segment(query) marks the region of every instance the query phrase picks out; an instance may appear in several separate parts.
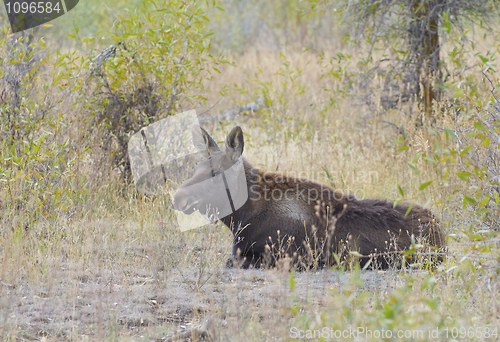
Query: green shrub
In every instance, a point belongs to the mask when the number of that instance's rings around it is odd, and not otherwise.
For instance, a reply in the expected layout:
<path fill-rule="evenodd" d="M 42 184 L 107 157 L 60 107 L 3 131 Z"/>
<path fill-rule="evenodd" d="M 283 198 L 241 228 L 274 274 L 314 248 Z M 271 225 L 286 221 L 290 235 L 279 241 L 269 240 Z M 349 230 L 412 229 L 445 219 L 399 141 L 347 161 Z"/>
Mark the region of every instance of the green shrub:
<path fill-rule="evenodd" d="M 207 27 L 209 20 L 205 15 L 205 11 L 193 1 L 145 1 L 142 7 L 129 13 L 126 17 L 118 17 L 112 31 L 81 40 L 82 45 L 92 47 L 95 39 L 110 38 L 114 43 L 92 59 L 88 59 L 85 65 L 87 81 L 81 91 L 88 118 L 88 130 L 98 136 L 97 140 L 102 147 L 104 159 L 99 162 L 109 161 L 112 168 L 118 168 L 124 178 L 128 180 L 130 176 L 130 165 L 127 154 L 127 146 L 130 136 L 149 124 L 177 112 L 192 108 L 196 105 L 205 101 L 204 92 L 205 82 L 210 80 L 214 72 L 219 72 L 216 65 L 227 62 L 222 54 L 213 57 L 210 53 L 210 32 Z M 97 53 L 93 49 L 88 54 Z"/>
<path fill-rule="evenodd" d="M 14 229 L 23 228 L 28 229 L 34 221 L 44 218 L 54 217 L 61 212 L 75 209 L 75 200 L 79 199 L 85 188 L 78 188 L 74 173 L 80 159 L 71 150 L 72 143 L 68 134 L 68 123 L 65 119 L 65 91 L 60 91 L 64 81 L 51 66 L 47 67 L 47 63 L 52 60 L 42 39 L 36 40 L 25 35 L 17 35 L 18 39 L 14 40 L 13 35 L 9 34 L 5 25 L 0 38 L 0 78 L 2 86 L 0 110 L 0 189 L 3 218 Z"/>

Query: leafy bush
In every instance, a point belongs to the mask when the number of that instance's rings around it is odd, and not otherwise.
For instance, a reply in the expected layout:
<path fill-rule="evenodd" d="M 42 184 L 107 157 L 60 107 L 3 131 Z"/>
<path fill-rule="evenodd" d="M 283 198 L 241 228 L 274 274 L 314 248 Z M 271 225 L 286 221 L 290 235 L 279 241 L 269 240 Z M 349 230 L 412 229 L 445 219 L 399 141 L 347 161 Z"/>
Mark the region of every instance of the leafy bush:
<path fill-rule="evenodd" d="M 436 186 L 434 190 L 438 189 L 445 194 L 443 203 L 452 210 L 462 224 L 475 230 L 485 229 L 499 232 L 500 224 L 498 213 L 500 200 L 499 195 L 499 147 L 499 105 L 493 90 L 490 99 L 486 102 L 480 99 L 485 90 L 485 86 L 468 88 L 459 83 L 454 85 L 448 83 L 447 87 L 456 91 L 454 95 L 458 100 L 455 105 L 448 110 L 445 117 L 441 118 L 441 122 L 427 127 L 428 137 L 424 148 L 411 149 L 415 152 L 412 162 L 408 164 L 415 174 L 420 174 L 420 168 L 432 168 L 435 176 L 421 184 L 418 191 L 422 192 L 434 182 Z M 409 150 L 412 143 L 407 141 L 398 151 Z M 404 196 L 403 190 L 399 187 L 401 195 Z"/>
<path fill-rule="evenodd" d="M 205 81 L 210 80 L 214 72 L 218 72 L 217 65 L 221 63 L 227 63 L 222 54 L 215 57 L 210 54 L 210 42 L 208 38 L 212 33 L 206 28 L 209 20 L 205 15 L 205 11 L 193 1 L 145 1 L 141 7 L 125 17 L 118 17 L 112 31 L 81 40 L 83 46 L 92 46 L 97 38 L 110 38 L 115 42 L 85 64 L 87 79 L 86 86 L 81 88 L 81 95 L 85 97 L 85 107 L 88 114 L 88 131 L 95 133 L 103 151 L 99 165 L 110 159 L 111 167 L 119 169 L 124 179 L 130 179 L 130 164 L 127 153 L 128 138 L 144 126 L 177 112 L 188 109 L 205 100 L 204 93 Z M 75 40 L 80 38 L 70 34 Z"/>
<path fill-rule="evenodd" d="M 85 165 L 95 165 L 97 170 L 110 170 L 106 166 L 119 168 L 124 179 L 130 178 L 130 166 L 127 157 L 128 138 L 144 126 L 178 111 L 191 108 L 205 100 L 203 89 L 220 63 L 227 63 L 222 53 L 215 57 L 210 54 L 210 32 L 207 28 L 208 20 L 203 9 L 194 2 L 170 1 L 158 2 L 146 1 L 141 8 L 124 18 L 119 17 L 113 31 L 82 39 L 78 35 L 70 35 L 91 55 L 95 53 L 97 57 L 87 58 L 77 53 L 50 53 L 42 39 L 35 40 L 32 34 L 21 34 L 16 41 L 5 26 L 0 42 L 1 66 L 0 77 L 3 85 L 0 122 L 2 151 L 0 162 L 1 198 L 6 217 L 17 226 L 26 228 L 41 217 L 57 217 L 60 212 L 73 212 L 87 190 L 88 172 L 80 173 Z M 98 54 L 95 52 L 96 38 L 105 38 L 115 43 Z"/>
<path fill-rule="evenodd" d="M 64 81 L 51 67 L 46 68 L 47 63 L 51 60 L 42 39 L 36 40 L 25 35 L 18 35 L 19 39 L 15 40 L 5 25 L 0 40 L 0 79 L 3 87 L 0 106 L 0 142 L 2 149 L 0 156 L 0 183 L 1 205 L 3 209 L 3 217 L 14 229 L 31 227 L 32 223 L 41 218 L 55 217 L 59 213 L 74 208 L 76 199 L 80 199 L 83 188 L 77 189 L 75 179 L 75 170 L 80 159 L 70 151 L 72 143 L 69 138 L 68 131 L 69 127 L 64 114 L 65 91 L 60 91 Z"/>

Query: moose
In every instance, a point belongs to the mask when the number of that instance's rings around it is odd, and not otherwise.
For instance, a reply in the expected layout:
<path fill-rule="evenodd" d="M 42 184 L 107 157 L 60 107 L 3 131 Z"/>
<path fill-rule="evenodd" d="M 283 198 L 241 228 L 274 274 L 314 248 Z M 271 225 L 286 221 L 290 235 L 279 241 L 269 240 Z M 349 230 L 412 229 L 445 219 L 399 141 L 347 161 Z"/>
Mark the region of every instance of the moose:
<path fill-rule="evenodd" d="M 400 265 L 400 259 L 395 258 L 422 241 L 433 249 L 445 248 L 445 235 L 431 211 L 416 204 L 398 203 L 381 199 L 359 199 L 354 196 L 302 178 L 292 177 L 282 173 L 265 171 L 255 168 L 242 157 L 244 146 L 243 130 L 238 126 L 234 127 L 226 138 L 224 152 L 202 127 L 196 125 L 192 131 L 193 144 L 202 155 L 202 161 L 195 167 L 194 175 L 183 183 L 174 195 L 173 208 L 186 214 L 190 214 L 197 210 L 207 216 L 209 208 L 219 206 L 221 193 L 216 194 L 196 185 L 226 172 L 240 160 L 246 184 L 239 182 L 231 188 L 235 178 L 228 174 L 224 181 L 229 199 L 240 194 L 248 194 L 241 206 L 235 207 L 231 204 L 232 210 L 227 211 L 219 219 L 232 231 L 234 238 L 232 256 L 228 262 L 228 267 L 237 264 L 244 268 L 276 265 L 276 261 L 286 258 L 294 264 L 302 264 L 309 268 L 313 264 L 322 266 L 357 259 L 363 267 L 387 268 L 391 265 Z M 404 257 L 412 261 L 410 254 Z M 428 253 L 436 256 L 443 253 Z M 441 261 L 442 256 L 435 259 Z"/>

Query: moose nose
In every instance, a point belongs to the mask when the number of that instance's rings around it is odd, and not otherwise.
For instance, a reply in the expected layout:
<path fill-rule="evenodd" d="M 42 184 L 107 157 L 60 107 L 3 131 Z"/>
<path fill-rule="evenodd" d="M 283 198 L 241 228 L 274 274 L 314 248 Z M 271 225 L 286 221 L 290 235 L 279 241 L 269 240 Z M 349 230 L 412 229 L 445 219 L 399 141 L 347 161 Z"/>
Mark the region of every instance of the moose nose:
<path fill-rule="evenodd" d="M 198 201 L 187 193 L 186 193 L 180 189 L 175 193 L 174 197 L 172 205 L 173 205 L 174 210 L 180 211 L 185 213 L 187 214 L 191 214 L 196 208 Z"/>
<path fill-rule="evenodd" d="M 185 198 L 178 195 L 178 192 L 176 192 L 173 199 L 172 204 L 173 209 L 175 210 L 182 211 L 182 209 L 185 205 L 187 203 L 180 203 L 184 201 L 181 200 Z"/>

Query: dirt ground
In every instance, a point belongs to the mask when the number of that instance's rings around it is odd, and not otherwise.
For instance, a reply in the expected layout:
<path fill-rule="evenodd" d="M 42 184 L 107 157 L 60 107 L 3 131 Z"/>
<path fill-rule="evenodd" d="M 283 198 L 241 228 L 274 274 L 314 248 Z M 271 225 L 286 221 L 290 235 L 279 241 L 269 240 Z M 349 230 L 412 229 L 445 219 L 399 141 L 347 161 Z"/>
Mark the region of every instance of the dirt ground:
<path fill-rule="evenodd" d="M 74 272 L 64 267 L 50 277 L 58 281 L 36 284 L 31 284 L 21 279 L 17 284 L 1 283 L 2 309 L 1 324 L 19 340 L 42 340 L 47 341 L 73 339 L 81 340 L 108 339 L 126 339 L 152 340 L 159 339 L 171 332 L 197 325 L 207 317 L 215 317 L 219 340 L 241 340 L 233 334 L 241 322 L 253 317 L 260 321 L 270 318 L 273 323 L 280 308 L 287 307 L 289 297 L 297 296 L 301 302 L 321 306 L 331 288 L 339 288 L 352 281 L 353 273 L 344 273 L 326 269 L 314 272 L 294 272 L 294 290 L 290 285 L 290 272 L 275 270 L 245 270 L 220 268 L 206 283 L 199 285 L 192 281 L 196 269 L 186 269 L 183 274 L 172 270 L 168 275 L 160 270 L 154 276 L 147 272 L 126 272 L 120 269 L 87 269 L 82 272 Z M 402 281 L 397 273 L 389 271 L 361 271 L 360 275 L 365 289 L 378 293 L 391 290 Z M 279 336 L 287 330 L 285 320 L 282 328 L 273 336 L 273 340 L 286 340 L 288 336 Z"/>

